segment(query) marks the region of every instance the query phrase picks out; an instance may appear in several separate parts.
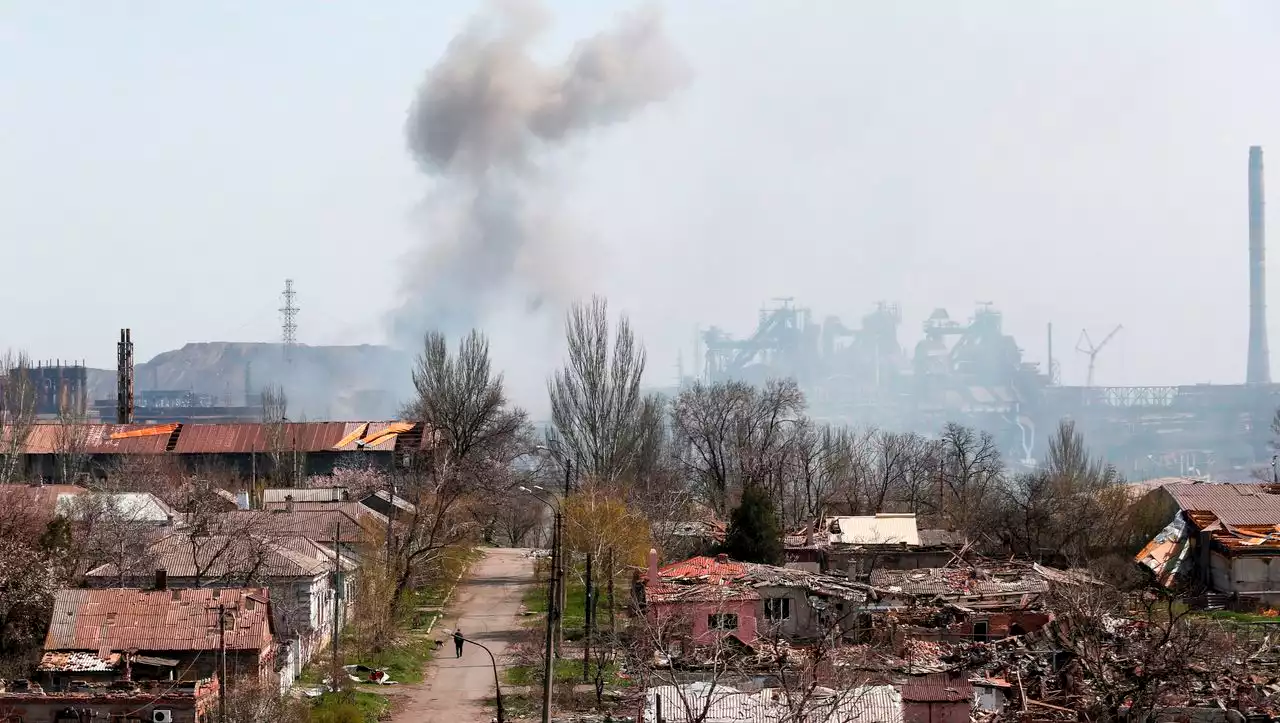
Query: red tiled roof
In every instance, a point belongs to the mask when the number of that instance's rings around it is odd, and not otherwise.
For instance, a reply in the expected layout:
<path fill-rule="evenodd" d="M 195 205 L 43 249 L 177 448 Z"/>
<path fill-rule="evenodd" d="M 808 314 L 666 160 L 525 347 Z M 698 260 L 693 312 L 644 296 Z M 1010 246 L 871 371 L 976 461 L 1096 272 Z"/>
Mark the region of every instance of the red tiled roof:
<path fill-rule="evenodd" d="M 217 650 L 219 643 L 218 604 L 228 605 L 235 624 L 226 631 L 226 648 L 234 650 L 259 650 L 272 644 L 273 631 L 267 592 L 259 589 L 206 589 L 147 591 L 132 589 L 78 589 L 57 591 L 52 618 L 44 646 L 45 650 L 127 651 Z"/>
<path fill-rule="evenodd" d="M 1235 526 L 1246 525 L 1280 525 L 1280 495 L 1271 491 L 1276 488 L 1271 484 L 1184 483 L 1164 485 L 1162 489 L 1172 496 L 1182 510 L 1211 513 L 1226 524 Z"/>
<path fill-rule="evenodd" d="M 715 584 L 723 584 L 743 579 L 747 575 L 748 569 L 745 563 L 734 561 L 722 556 L 713 557 L 699 556 L 679 562 L 673 563 L 659 570 L 658 574 L 660 579 L 694 579 Z"/>

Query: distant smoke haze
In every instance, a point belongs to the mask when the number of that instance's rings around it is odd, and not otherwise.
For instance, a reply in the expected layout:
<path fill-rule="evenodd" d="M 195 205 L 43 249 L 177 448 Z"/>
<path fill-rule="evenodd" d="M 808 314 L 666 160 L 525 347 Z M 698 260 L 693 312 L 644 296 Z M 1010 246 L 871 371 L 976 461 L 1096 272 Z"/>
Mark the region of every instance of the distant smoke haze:
<path fill-rule="evenodd" d="M 662 101 L 687 82 L 687 65 L 664 35 L 660 13 L 649 7 L 622 17 L 615 28 L 580 41 L 563 63 L 543 65 L 533 59 L 533 47 L 550 24 L 550 17 L 536 2 L 495 2 L 450 43 L 443 57 L 428 71 L 410 109 L 406 130 L 408 147 L 421 171 L 433 181 L 420 213 L 422 241 L 406 260 L 399 307 L 390 316 L 393 338 L 414 349 L 424 331 L 437 328 L 453 336 L 500 318 L 559 311 L 569 299 L 587 291 L 576 250 L 570 240 L 571 220 L 562 213 L 558 189 L 548 170 L 557 152 L 595 128 L 624 122 L 648 105 Z"/>

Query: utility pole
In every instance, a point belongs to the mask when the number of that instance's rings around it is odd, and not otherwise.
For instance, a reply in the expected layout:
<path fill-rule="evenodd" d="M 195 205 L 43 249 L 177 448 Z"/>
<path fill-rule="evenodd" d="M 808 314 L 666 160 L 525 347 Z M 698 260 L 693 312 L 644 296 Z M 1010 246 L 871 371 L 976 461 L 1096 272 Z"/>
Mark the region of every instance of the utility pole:
<path fill-rule="evenodd" d="M 226 607 L 224 603 L 219 603 L 218 608 L 219 636 L 220 672 L 219 699 L 219 709 L 220 721 L 225 722 L 227 720 L 226 705 L 227 673 L 225 637 L 226 627 L 226 621 L 225 617 Z"/>
<path fill-rule="evenodd" d="M 586 555 L 585 584 L 584 611 L 584 642 L 583 665 L 583 683 L 589 682 L 589 664 L 591 651 L 592 623 L 593 606 L 592 601 L 593 594 L 592 575 L 592 554 L 589 550 Z"/>
<path fill-rule="evenodd" d="M 333 541 L 334 553 L 334 566 L 335 570 L 333 583 L 334 593 L 334 604 L 332 626 L 332 650 L 333 662 L 331 676 L 332 689 L 335 693 L 338 689 L 338 675 L 341 668 L 339 653 L 339 645 L 340 629 L 339 625 L 340 605 L 344 583 L 343 575 L 341 569 L 340 534 L 341 525 L 340 520 L 335 522 L 335 528 Z"/>
<path fill-rule="evenodd" d="M 607 598 L 609 614 L 610 632 L 610 641 L 611 647 L 616 639 L 617 632 L 615 616 L 614 579 L 615 574 L 614 561 L 614 550 L 611 545 L 608 550 L 607 567 Z"/>
<path fill-rule="evenodd" d="M 559 580 L 558 585 L 558 600 L 559 608 L 562 612 L 567 609 L 567 586 L 566 571 L 567 563 L 572 563 L 572 557 L 565 548 L 563 533 L 563 515 L 560 522 L 561 532 L 559 538 L 560 549 L 558 573 Z M 567 501 L 572 491 L 571 480 L 572 462 L 568 455 L 563 454 L 565 473 L 563 501 Z M 563 646 L 563 620 L 557 622 L 557 651 L 561 650 Z"/>
<path fill-rule="evenodd" d="M 552 555 L 548 579 L 546 635 L 544 655 L 544 678 L 543 682 L 542 723 L 550 723 L 552 684 L 554 674 L 553 645 L 554 641 L 553 632 L 556 623 L 558 598 L 556 569 L 559 545 L 559 536 L 561 513 L 557 510 L 554 515 L 551 551 Z"/>

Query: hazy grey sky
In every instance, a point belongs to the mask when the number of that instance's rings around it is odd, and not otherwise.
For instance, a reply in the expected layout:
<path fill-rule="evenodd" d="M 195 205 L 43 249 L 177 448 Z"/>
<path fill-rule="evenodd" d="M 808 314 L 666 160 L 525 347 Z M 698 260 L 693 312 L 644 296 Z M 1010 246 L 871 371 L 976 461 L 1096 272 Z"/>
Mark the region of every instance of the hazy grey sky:
<path fill-rule="evenodd" d="M 1280 5 L 1273 2 L 1131 1 L 807 2 L 702 0 L 668 4 L 667 29 L 693 69 L 693 82 L 671 100 L 572 146 L 554 160 L 555 177 L 580 247 L 564 260 L 585 292 L 600 292 L 631 315 L 652 353 L 651 382 L 673 376 L 677 348 L 689 349 L 698 324 L 749 333 L 759 306 L 780 295 L 853 323 L 879 299 L 902 302 L 904 344 L 914 344 L 921 320 L 937 305 L 967 317 L 977 301 L 994 301 L 1032 362 L 1045 358 L 1045 322 L 1054 322 L 1065 382 L 1083 382 L 1084 360 L 1071 350 L 1082 327 L 1098 335 L 1120 322 L 1126 329 L 1099 359 L 1098 382 L 1112 384 L 1238 382 L 1244 376 L 1247 323 L 1246 159 L 1250 143 L 1267 146 L 1273 209 L 1280 208 Z M 9 311 L 0 327 L 0 345 L 112 367 L 117 328 L 132 326 L 140 360 L 192 340 L 276 340 L 282 279 L 293 277 L 299 292 L 301 341 L 319 343 L 381 342 L 405 254 L 421 237 L 411 218 L 428 185 L 405 150 L 404 117 L 425 72 L 478 6 L 451 2 L 75 2 L 0 0 L 0 304 Z M 559 325 L 506 321 L 490 331 L 519 388 L 538 391 L 548 370 L 545 356 L 517 354 L 514 339 L 547 348 Z M 633 4 L 579 1 L 549 3 L 557 21 L 543 47 L 553 60 Z M 1280 347 L 1280 220 L 1272 212 L 1271 348 Z"/>

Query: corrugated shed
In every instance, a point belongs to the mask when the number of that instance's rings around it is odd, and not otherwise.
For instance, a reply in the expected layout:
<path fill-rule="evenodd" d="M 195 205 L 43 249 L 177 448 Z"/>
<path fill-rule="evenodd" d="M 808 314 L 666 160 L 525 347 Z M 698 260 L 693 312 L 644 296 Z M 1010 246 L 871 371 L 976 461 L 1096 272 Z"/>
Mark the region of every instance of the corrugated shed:
<path fill-rule="evenodd" d="M 136 425 L 39 423 L 32 426 L 25 444 L 27 454 L 55 454 L 62 450 L 79 449 L 88 454 L 162 454 L 176 425 Z"/>
<path fill-rule="evenodd" d="M 60 590 L 56 592 L 52 618 L 44 647 L 46 651 L 160 651 L 215 650 L 219 647 L 218 604 L 230 605 L 225 645 L 230 650 L 259 650 L 272 644 L 273 632 L 267 594 L 263 589 L 223 589 L 156 591 L 117 589 Z"/>
<path fill-rule="evenodd" d="M 901 697 L 903 701 L 936 703 L 941 702 L 967 702 L 973 700 L 973 685 L 965 678 L 952 676 L 946 673 L 940 673 L 910 680 L 901 685 Z"/>
<path fill-rule="evenodd" d="M 263 453 L 275 450 L 285 451 L 316 452 L 333 451 L 334 446 L 348 435 L 358 423 L 348 422 L 289 422 L 280 424 L 188 424 L 183 426 L 173 450 L 177 454 Z"/>
<path fill-rule="evenodd" d="M 1280 525 L 1280 495 L 1273 492 L 1275 487 L 1269 484 L 1183 483 L 1165 485 L 1162 489 L 1172 496 L 1183 511 L 1209 512 L 1228 525 Z"/>
<path fill-rule="evenodd" d="M 831 544 L 885 545 L 892 544 L 921 545 L 915 514 L 878 514 L 873 516 L 848 516 L 828 518 L 828 529 Z"/>
<path fill-rule="evenodd" d="M 291 497 L 295 503 L 309 502 L 326 503 L 347 501 L 347 490 L 343 487 L 329 487 L 325 488 L 271 488 L 263 490 L 262 498 L 264 506 L 275 504 L 282 504 L 287 502 L 287 498 Z"/>
<path fill-rule="evenodd" d="M 658 707 L 661 700 L 661 720 L 673 723 L 740 723 L 747 721 L 754 723 L 901 723 L 903 719 L 900 693 L 892 685 L 860 686 L 838 691 L 823 688 L 806 694 L 803 701 L 787 702 L 785 690 L 767 688 L 754 693 L 742 692 L 728 685 L 698 682 L 679 686 L 657 686 L 646 691 L 646 702 L 643 717 L 644 723 L 653 723 L 658 720 Z"/>

